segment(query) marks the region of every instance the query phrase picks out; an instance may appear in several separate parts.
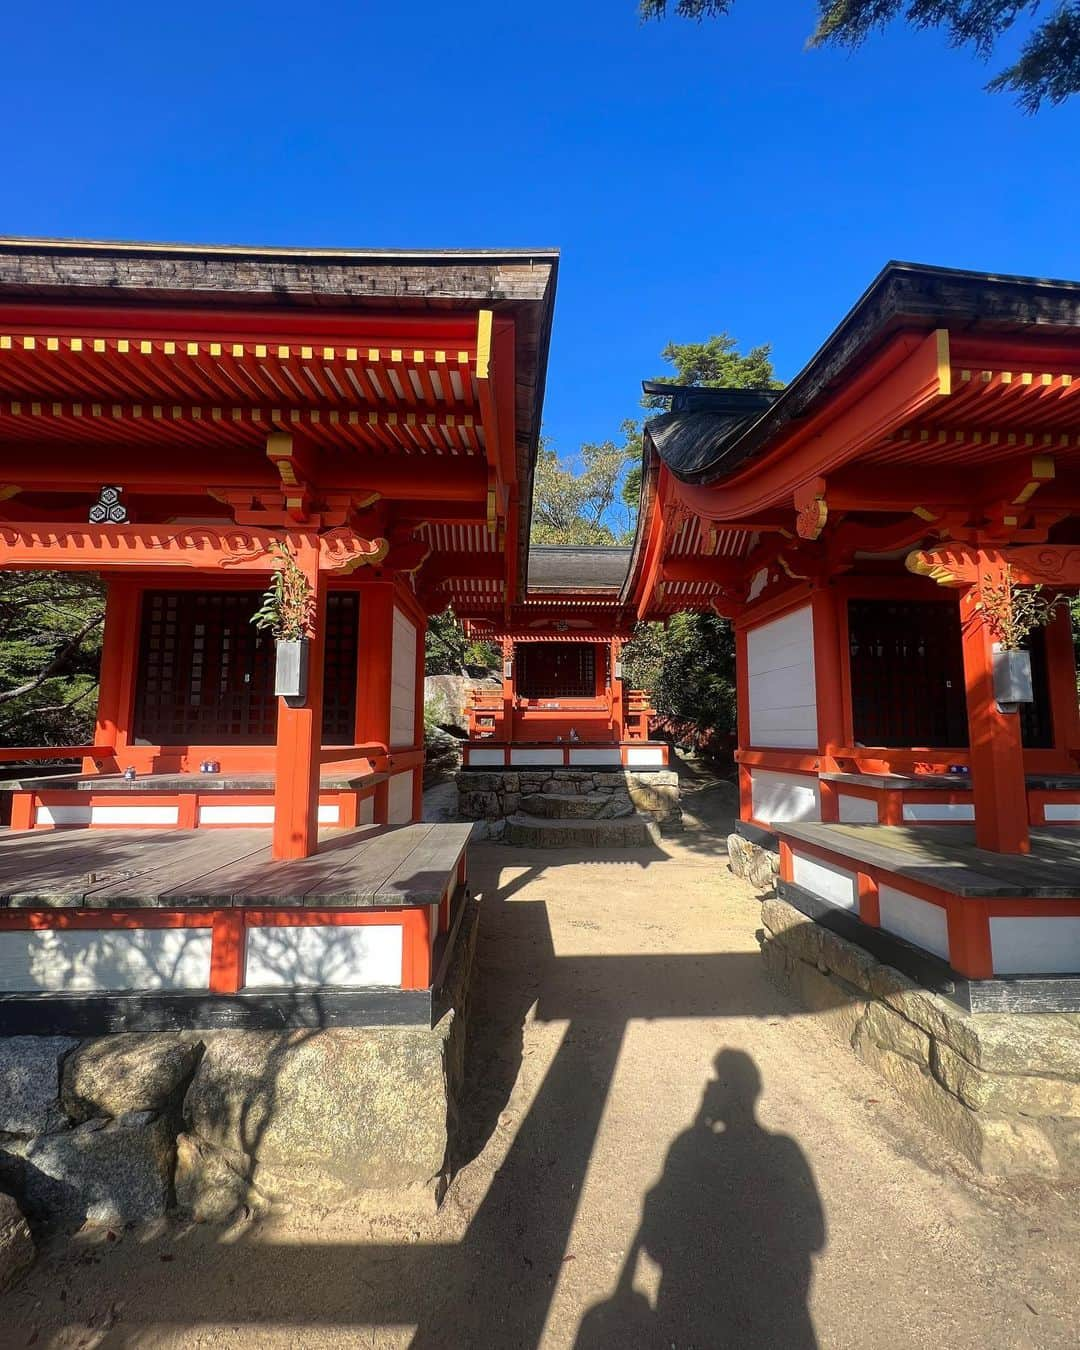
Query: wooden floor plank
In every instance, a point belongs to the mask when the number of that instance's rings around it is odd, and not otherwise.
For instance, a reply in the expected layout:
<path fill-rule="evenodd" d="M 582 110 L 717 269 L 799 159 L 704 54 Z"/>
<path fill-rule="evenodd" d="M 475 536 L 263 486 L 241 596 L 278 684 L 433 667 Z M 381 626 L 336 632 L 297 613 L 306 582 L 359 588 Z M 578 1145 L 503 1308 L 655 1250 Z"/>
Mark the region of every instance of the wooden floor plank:
<path fill-rule="evenodd" d="M 428 824 L 412 824 L 391 830 L 374 842 L 372 847 L 359 854 L 344 866 L 321 879 L 309 889 L 304 900 L 305 906 L 319 908 L 340 905 L 370 906 L 375 904 L 378 890 L 424 841 L 433 830 L 444 828 Z"/>
<path fill-rule="evenodd" d="M 387 827 L 368 826 L 334 833 L 334 837 L 320 839 L 319 852 L 306 859 L 276 861 L 272 859 L 269 838 L 257 853 L 232 859 L 215 868 L 206 868 L 202 874 L 181 879 L 161 892 L 162 903 L 209 903 L 227 906 L 240 900 L 249 905 L 302 904 L 307 889 L 320 875 L 335 869 L 355 853 L 365 848 L 372 835 L 380 832 Z"/>
<path fill-rule="evenodd" d="M 402 863 L 375 892 L 376 904 L 436 903 L 441 899 L 448 882 L 455 874 L 458 862 L 471 834 L 471 825 L 444 825 L 430 834 Z"/>
<path fill-rule="evenodd" d="M 92 907 L 122 907 L 160 904 L 161 897 L 222 865 L 269 854 L 265 830 L 252 829 L 236 830 L 195 830 L 190 837 L 172 847 L 163 844 L 150 856 L 145 870 L 129 878 L 107 883 L 88 892 L 85 902 Z"/>

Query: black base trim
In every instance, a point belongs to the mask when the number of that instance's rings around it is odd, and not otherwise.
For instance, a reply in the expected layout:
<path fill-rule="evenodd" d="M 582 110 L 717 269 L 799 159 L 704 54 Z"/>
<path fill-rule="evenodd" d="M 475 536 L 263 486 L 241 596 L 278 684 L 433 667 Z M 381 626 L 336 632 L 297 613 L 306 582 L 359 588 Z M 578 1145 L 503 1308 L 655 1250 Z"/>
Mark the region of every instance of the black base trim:
<path fill-rule="evenodd" d="M 751 842 L 761 847 L 779 853 L 779 839 L 777 835 L 762 827 L 752 823 L 739 820 L 734 823 L 734 832 Z"/>
<path fill-rule="evenodd" d="M 48 994 L 0 996 L 0 1035 L 61 1035 L 91 1037 L 123 1032 L 162 1032 L 184 1030 L 276 1030 L 393 1025 L 431 1026 L 432 1006 L 431 991 L 387 988 L 268 991 L 251 990 L 234 995 L 217 995 L 201 992 L 60 995 Z"/>
<path fill-rule="evenodd" d="M 1051 1013 L 1080 1012 L 1080 975 L 1068 974 L 1045 976 L 999 977 L 971 980 L 958 974 L 943 960 L 884 930 L 867 925 L 857 917 L 826 902 L 794 883 L 781 881 L 776 888 L 779 897 L 826 928 L 867 951 L 877 959 L 900 971 L 921 985 L 948 998 L 969 1013 Z"/>
<path fill-rule="evenodd" d="M 893 967 L 930 990 L 946 996 L 968 1008 L 967 980 L 958 974 L 943 960 L 884 930 L 868 925 L 851 913 L 831 905 L 793 882 L 779 881 L 776 892 L 780 898 L 824 927 L 867 951 L 880 961 Z"/>

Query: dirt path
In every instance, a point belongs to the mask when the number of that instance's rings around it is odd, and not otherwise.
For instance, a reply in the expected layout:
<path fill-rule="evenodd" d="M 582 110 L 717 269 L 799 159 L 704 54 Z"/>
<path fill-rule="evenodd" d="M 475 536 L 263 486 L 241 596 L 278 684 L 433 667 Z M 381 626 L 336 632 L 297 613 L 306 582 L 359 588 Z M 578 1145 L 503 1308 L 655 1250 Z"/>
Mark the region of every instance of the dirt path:
<path fill-rule="evenodd" d="M 376 1225 L 352 1213 L 240 1226 L 233 1230 L 175 1229 L 58 1244 L 0 1308 L 0 1346 L 150 1346 L 679 1347 L 1073 1347 L 1080 1341 L 1080 1232 L 1074 1194 L 988 1186 L 911 1119 L 893 1093 L 765 980 L 754 937 L 758 903 L 717 857 L 730 791 L 688 782 L 691 828 L 678 844 L 608 858 L 477 846 L 471 868 L 483 902 L 469 1100 L 458 1176 L 439 1215 Z"/>

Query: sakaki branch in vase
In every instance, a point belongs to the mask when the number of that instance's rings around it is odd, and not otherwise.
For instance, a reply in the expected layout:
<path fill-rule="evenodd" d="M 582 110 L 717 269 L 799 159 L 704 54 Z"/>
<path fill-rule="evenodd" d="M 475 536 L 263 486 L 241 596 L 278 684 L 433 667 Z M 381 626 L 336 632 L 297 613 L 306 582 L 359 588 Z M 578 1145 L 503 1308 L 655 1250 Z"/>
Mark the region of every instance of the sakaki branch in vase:
<path fill-rule="evenodd" d="M 273 549 L 277 559 L 277 566 L 259 608 L 250 620 L 260 629 L 269 631 L 276 644 L 275 695 L 302 705 L 307 696 L 310 645 L 314 624 L 314 603 L 312 586 L 285 541 L 275 541 Z"/>

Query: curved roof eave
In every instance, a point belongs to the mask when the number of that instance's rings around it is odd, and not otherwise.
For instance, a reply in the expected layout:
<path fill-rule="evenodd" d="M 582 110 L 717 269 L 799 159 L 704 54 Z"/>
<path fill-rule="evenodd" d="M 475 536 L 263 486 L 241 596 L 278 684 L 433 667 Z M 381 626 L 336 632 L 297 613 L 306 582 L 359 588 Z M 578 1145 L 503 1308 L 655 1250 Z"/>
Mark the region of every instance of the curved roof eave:
<path fill-rule="evenodd" d="M 677 431 L 669 431 L 667 438 L 673 447 L 670 459 L 662 441 L 653 440 L 658 454 L 676 478 L 689 484 L 705 485 L 730 476 L 748 462 L 769 450 L 775 440 L 847 374 L 853 359 L 869 354 L 900 328 L 983 330 L 1001 332 L 1039 326 L 1080 333 L 1080 283 L 950 269 L 892 261 L 886 265 L 804 369 L 780 393 L 771 406 L 755 416 L 748 416 L 722 436 L 708 423 L 689 420 L 716 416 L 700 410 L 666 415 L 681 420 Z M 697 454 L 690 455 L 685 444 L 704 427 L 706 440 Z"/>

